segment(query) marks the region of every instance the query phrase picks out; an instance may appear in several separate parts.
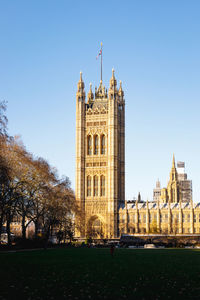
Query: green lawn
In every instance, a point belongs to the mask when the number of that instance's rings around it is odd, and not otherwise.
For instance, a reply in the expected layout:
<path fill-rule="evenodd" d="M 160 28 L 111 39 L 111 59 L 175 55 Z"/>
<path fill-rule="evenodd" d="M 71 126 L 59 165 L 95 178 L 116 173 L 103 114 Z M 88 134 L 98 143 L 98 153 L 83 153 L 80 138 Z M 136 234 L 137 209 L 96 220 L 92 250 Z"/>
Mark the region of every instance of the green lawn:
<path fill-rule="evenodd" d="M 25 299 L 29 300 L 46 299 L 200 299 L 200 250 L 181 249 L 115 249 L 114 259 L 110 255 L 110 249 L 105 249 L 70 248 L 68 249 L 55 249 L 32 251 L 13 253 L 0 253 L 0 299 Z"/>

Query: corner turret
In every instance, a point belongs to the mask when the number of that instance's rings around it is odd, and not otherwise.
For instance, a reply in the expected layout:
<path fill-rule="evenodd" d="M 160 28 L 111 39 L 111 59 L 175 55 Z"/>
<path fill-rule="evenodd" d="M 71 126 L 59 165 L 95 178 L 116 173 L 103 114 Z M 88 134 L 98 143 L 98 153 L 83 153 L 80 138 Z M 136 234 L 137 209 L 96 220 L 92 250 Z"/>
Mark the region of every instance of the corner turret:
<path fill-rule="evenodd" d="M 79 81 L 77 85 L 77 93 L 76 95 L 78 100 L 84 100 L 85 102 L 85 89 L 84 91 L 85 86 L 82 78 L 82 72 L 80 72 L 80 77 Z"/>
<path fill-rule="evenodd" d="M 112 95 L 115 95 L 117 92 L 117 82 L 115 78 L 114 71 L 114 69 L 112 69 L 112 76 L 110 80 L 109 95 L 111 96 L 110 98 L 112 99 Z"/>
<path fill-rule="evenodd" d="M 92 102 L 94 98 L 94 95 L 92 91 L 92 83 L 90 83 L 90 90 L 89 90 L 87 98 L 88 99 L 87 103 L 88 101 L 88 104 Z"/>
<path fill-rule="evenodd" d="M 124 92 L 122 88 L 122 82 L 120 79 L 120 85 L 119 89 L 118 94 L 120 98 L 120 100 L 123 100 L 124 94 Z"/>

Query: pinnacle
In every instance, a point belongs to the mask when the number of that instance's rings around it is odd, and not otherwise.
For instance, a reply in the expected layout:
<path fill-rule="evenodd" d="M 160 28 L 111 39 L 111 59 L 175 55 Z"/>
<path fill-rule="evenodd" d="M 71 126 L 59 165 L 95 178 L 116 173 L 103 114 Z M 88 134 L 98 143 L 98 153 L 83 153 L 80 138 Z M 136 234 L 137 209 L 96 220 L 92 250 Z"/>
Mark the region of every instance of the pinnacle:
<path fill-rule="evenodd" d="M 173 152 L 173 158 L 172 167 L 175 168 L 175 157 Z"/>
<path fill-rule="evenodd" d="M 82 81 L 82 71 L 80 71 L 80 81 Z"/>
<path fill-rule="evenodd" d="M 114 78 L 114 72 L 115 72 L 114 68 L 112 68 L 112 78 Z"/>

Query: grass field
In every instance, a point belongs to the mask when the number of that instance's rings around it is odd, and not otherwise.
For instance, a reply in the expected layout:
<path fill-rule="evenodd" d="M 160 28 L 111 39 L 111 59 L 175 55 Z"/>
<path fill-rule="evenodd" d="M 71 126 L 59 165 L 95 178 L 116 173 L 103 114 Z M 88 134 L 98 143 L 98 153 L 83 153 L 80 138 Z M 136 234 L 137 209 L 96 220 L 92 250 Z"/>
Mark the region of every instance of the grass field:
<path fill-rule="evenodd" d="M 111 257 L 109 249 L 68 248 L 66 249 L 55 249 L 10 253 L 0 253 L 0 299 L 25 299 L 29 300 L 44 299 L 200 299 L 200 251 L 188 249 L 115 249 L 114 259 Z"/>

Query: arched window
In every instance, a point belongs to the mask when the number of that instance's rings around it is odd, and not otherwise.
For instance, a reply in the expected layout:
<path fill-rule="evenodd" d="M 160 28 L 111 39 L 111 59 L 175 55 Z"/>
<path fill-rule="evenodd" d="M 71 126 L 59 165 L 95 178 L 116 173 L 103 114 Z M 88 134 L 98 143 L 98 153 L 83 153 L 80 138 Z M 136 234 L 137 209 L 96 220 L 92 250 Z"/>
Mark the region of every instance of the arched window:
<path fill-rule="evenodd" d="M 99 143 L 99 139 L 97 135 L 95 135 L 94 138 L 94 154 L 97 155 L 98 153 Z"/>
<path fill-rule="evenodd" d="M 105 142 L 106 142 L 105 139 L 105 135 L 102 135 L 101 138 L 101 154 L 105 154 L 106 147 Z"/>
<path fill-rule="evenodd" d="M 102 237 L 103 232 L 102 229 L 102 224 L 100 220 L 98 219 L 96 219 L 92 224 L 92 235 L 95 237 Z"/>
<path fill-rule="evenodd" d="M 101 189 L 101 196 L 105 196 L 105 176 L 104 177 L 102 174 L 100 183 Z"/>
<path fill-rule="evenodd" d="M 89 176 L 87 176 L 87 196 L 91 196 L 91 177 Z"/>
<path fill-rule="evenodd" d="M 87 138 L 87 153 L 88 155 L 92 155 L 92 137 L 89 135 Z"/>
<path fill-rule="evenodd" d="M 101 224 L 101 223 L 99 219 L 97 219 L 93 222 L 93 226 L 99 227 Z"/>
<path fill-rule="evenodd" d="M 98 177 L 96 176 L 94 176 L 94 196 L 98 196 Z"/>

